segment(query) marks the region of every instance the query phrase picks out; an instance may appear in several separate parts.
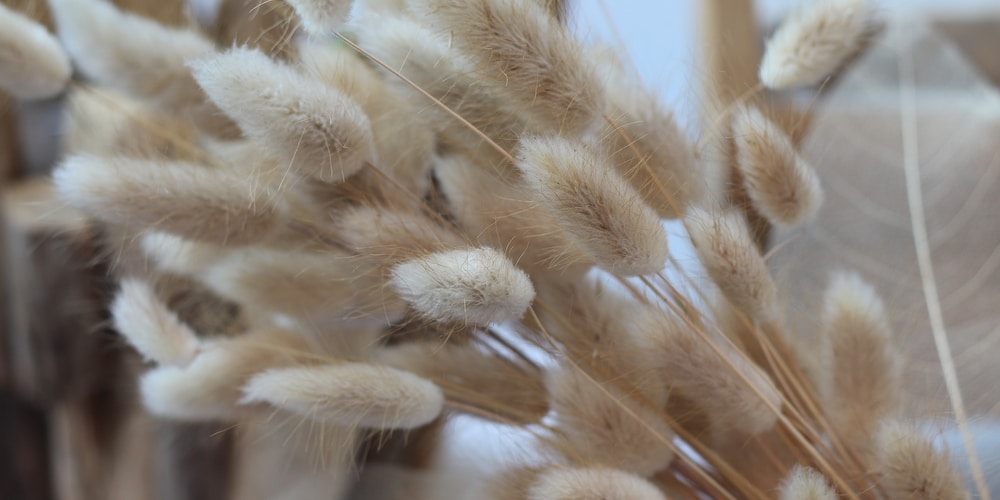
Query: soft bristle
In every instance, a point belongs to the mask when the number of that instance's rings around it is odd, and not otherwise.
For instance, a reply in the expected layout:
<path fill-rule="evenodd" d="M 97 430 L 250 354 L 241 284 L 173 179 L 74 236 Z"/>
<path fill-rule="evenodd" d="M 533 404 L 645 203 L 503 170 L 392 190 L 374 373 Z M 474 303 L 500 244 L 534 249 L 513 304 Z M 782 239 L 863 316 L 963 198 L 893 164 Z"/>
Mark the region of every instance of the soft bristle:
<path fill-rule="evenodd" d="M 160 269 L 173 273 L 185 275 L 194 275 L 202 272 L 210 265 L 218 261 L 227 254 L 227 249 L 218 246 L 192 241 L 168 233 L 156 232 L 150 232 L 143 235 L 140 240 L 140 245 L 143 251 L 155 264 Z"/>
<path fill-rule="evenodd" d="M 198 351 L 199 342 L 194 332 L 160 301 L 151 287 L 144 282 L 136 279 L 126 279 L 121 282 L 121 290 L 112 304 L 111 308 L 115 329 L 124 336 L 146 359 L 155 361 L 161 364 L 182 365 L 188 364 Z"/>
<path fill-rule="evenodd" d="M 830 362 L 826 368 L 831 379 L 827 404 L 833 423 L 847 442 L 865 448 L 871 443 L 877 424 L 896 409 L 900 401 L 899 394 L 901 386 L 901 355 L 892 345 L 891 332 L 882 303 L 874 288 L 853 273 L 837 273 L 833 278 L 825 294 L 822 320 L 822 338 L 829 352 Z"/>
<path fill-rule="evenodd" d="M 435 177 L 448 203 L 448 207 L 458 223 L 481 242 L 502 250 L 521 267 L 534 276 L 545 273 L 567 275 L 583 272 L 593 265 L 593 260 L 571 240 L 555 221 L 554 216 L 533 200 L 528 190 L 507 184 L 499 177 L 481 169 L 464 156 L 450 155 L 439 159 L 434 168 Z"/>
<path fill-rule="evenodd" d="M 436 340 L 408 342 L 381 348 L 372 360 L 434 380 L 448 380 L 451 389 L 456 383 L 462 390 L 448 392 L 449 399 L 481 405 L 485 400 L 489 406 L 502 415 L 509 414 L 519 419 L 534 421 L 541 419 L 548 411 L 547 395 L 537 370 L 530 369 L 523 364 L 472 345 L 465 345 L 455 342 L 443 342 Z"/>
<path fill-rule="evenodd" d="M 50 0 L 60 40 L 82 73 L 98 82 L 126 92 L 133 96 L 150 99 L 167 109 L 184 108 L 202 102 L 203 95 L 191 78 L 185 60 L 212 52 L 214 48 L 212 42 L 193 31 L 166 27 L 152 20 L 119 11 L 113 4 L 100 0 Z"/>
<path fill-rule="evenodd" d="M 398 82 L 394 79 L 388 81 L 368 63 L 351 50 L 331 47 L 327 41 L 309 40 L 299 44 L 299 56 L 305 69 L 318 79 L 342 92 L 357 102 L 368 116 L 371 124 L 380 169 L 392 176 L 402 188 L 421 198 L 428 192 L 430 182 L 428 174 L 436 145 L 435 122 L 424 112 L 428 109 L 423 102 L 415 102 L 393 85 Z M 379 21 L 380 25 L 391 23 L 387 19 Z"/>
<path fill-rule="evenodd" d="M 815 84 L 833 72 L 859 46 L 868 26 L 870 11 L 866 0 L 820 0 L 809 3 L 786 20 L 768 42 L 760 69 L 760 79 L 765 86 L 772 89 L 782 89 Z"/>
<path fill-rule="evenodd" d="M 316 36 L 328 35 L 338 30 L 347 20 L 353 5 L 352 0 L 287 0 L 301 19 L 303 28 L 310 34 Z"/>
<path fill-rule="evenodd" d="M 638 329 L 645 337 L 642 342 L 654 352 L 665 380 L 677 393 L 693 402 L 711 416 L 713 425 L 722 432 L 733 430 L 748 434 L 759 434 L 773 428 L 782 405 L 782 396 L 766 373 L 722 340 L 701 337 L 677 320 L 658 311 L 646 315 L 645 321 Z"/>
<path fill-rule="evenodd" d="M 233 118 L 244 132 L 260 142 L 279 158 L 286 159 L 292 171 L 330 183 L 342 182 L 362 168 L 366 162 L 375 162 L 372 131 L 369 119 L 359 105 L 347 96 L 288 66 L 275 62 L 262 52 L 252 49 L 240 48 L 198 60 L 191 65 L 194 77 L 211 99 L 228 115 Z"/>
<path fill-rule="evenodd" d="M 153 414 L 169 418 L 184 420 L 229 420 L 253 414 L 254 408 L 241 403 L 242 395 L 239 388 L 255 374 L 272 368 L 296 363 L 295 354 L 308 353 L 309 346 L 295 335 L 282 332 L 270 332 L 266 334 L 257 334 L 236 339 L 204 342 L 200 351 L 189 364 L 183 367 L 161 366 L 146 373 L 140 380 L 140 391 L 144 404 Z"/>
<path fill-rule="evenodd" d="M 811 468 L 796 465 L 780 486 L 780 500 L 836 500 L 838 497 L 823 475 Z"/>
<path fill-rule="evenodd" d="M 57 190 L 65 201 L 103 220 L 139 230 L 158 230 L 183 236 L 191 239 L 225 245 L 240 245 L 259 241 L 269 235 L 282 218 L 279 200 L 255 179 L 234 172 L 178 162 L 77 156 L 65 160 L 53 173 Z"/>
<path fill-rule="evenodd" d="M 56 39 L 41 25 L 0 3 L 0 89 L 9 93 L 18 99 L 29 100 L 49 98 L 59 94 L 66 87 L 72 72 L 68 57 Z"/>
<path fill-rule="evenodd" d="M 518 164 L 528 184 L 563 229 L 604 269 L 614 274 L 627 276 L 655 273 L 664 267 L 668 254 L 666 234 L 656 213 L 644 203 L 638 193 L 608 165 L 606 161 L 583 144 L 555 137 L 537 138 L 522 139 Z"/>
<path fill-rule="evenodd" d="M 382 265 L 391 266 L 416 257 L 439 251 L 444 251 L 465 247 L 464 241 L 454 231 L 422 213 L 418 213 L 361 206 L 348 209 L 336 215 L 335 233 L 346 248 L 355 253 Z"/>
<path fill-rule="evenodd" d="M 456 321 L 473 324 L 486 325 L 521 318 L 534 298 L 534 289 L 528 276 L 512 264 L 501 252 L 488 248 L 469 249 L 436 253 L 401 263 L 393 268 L 391 282 L 396 292 L 419 313 L 430 319 L 443 322 Z"/>
<path fill-rule="evenodd" d="M 640 403 L 615 386 L 613 382 L 602 383 L 572 367 L 568 366 L 552 370 L 545 380 L 556 422 L 572 452 L 569 457 L 600 463 L 644 476 L 648 476 L 667 466 L 674 456 L 672 447 L 673 431 L 658 412 Z"/>
<path fill-rule="evenodd" d="M 351 427 L 358 426 L 377 429 L 408 429 L 427 424 L 439 415 L 443 404 L 443 396 L 439 388 L 432 383 L 413 374 L 387 367 L 360 363 L 344 363 L 320 367 L 276 369 L 255 376 L 244 388 L 244 402 L 266 402 L 276 406 L 311 418 L 328 421 Z"/>
<path fill-rule="evenodd" d="M 629 77 L 622 71 L 611 71 L 607 85 L 607 121 L 600 132 L 616 169 L 641 195 L 644 201 L 663 218 L 677 218 L 689 206 L 701 201 L 708 187 L 703 170 L 696 160 L 693 149 L 671 113 L 665 110 L 655 95 L 638 82 L 636 77 Z"/>
<path fill-rule="evenodd" d="M 365 34 L 361 42 L 377 57 L 389 65 L 471 125 L 475 130 L 434 104 L 414 89 L 400 83 L 398 78 L 389 78 L 417 105 L 417 111 L 439 135 L 440 145 L 476 157 L 478 162 L 507 170 L 511 169 L 505 152 L 514 150 L 520 133 L 531 128 L 532 124 L 521 119 L 507 105 L 506 100 L 476 77 L 473 64 L 450 46 L 448 38 L 443 37 L 412 19 L 394 15 L 379 14 L 372 29 Z M 488 137 L 504 151 L 498 151 L 487 143 L 480 133 Z"/>
<path fill-rule="evenodd" d="M 336 251 L 320 252 L 249 247 L 236 250 L 209 267 L 196 272 L 195 276 L 219 294 L 254 308 L 285 314 L 293 317 L 339 319 L 370 314 L 393 317 L 400 316 L 402 307 L 392 295 L 381 288 L 380 275 L 369 265 Z"/>
<path fill-rule="evenodd" d="M 552 131 L 575 136 L 593 127 L 603 107 L 603 96 L 595 70 L 578 45 L 564 28 L 540 5 L 532 0 L 421 0 L 419 12 L 438 23 L 437 28 L 454 39 L 456 48 L 476 62 L 477 68 L 484 81 L 499 94 L 508 97 L 511 106 L 527 120 Z"/>
<path fill-rule="evenodd" d="M 768 322 L 778 321 L 779 315 L 776 290 L 763 257 L 756 248 L 746 221 L 741 214 L 735 213 L 714 214 L 702 209 L 691 209 L 685 217 L 685 224 L 700 260 L 715 283 L 730 302 L 750 318 Z"/>
<path fill-rule="evenodd" d="M 531 500 L 666 500 L 665 496 L 657 487 L 638 476 L 617 470 L 605 468 L 557 468 L 553 467 L 539 473 L 530 487 L 526 499 Z"/>
<path fill-rule="evenodd" d="M 733 125 L 733 131 L 738 157 L 737 163 L 742 174 L 747 191 L 756 209 L 773 223 L 786 226 L 793 226 L 813 218 L 823 201 L 823 191 L 815 171 L 796 152 L 790 140 L 780 128 L 769 120 L 757 108 L 747 107 L 736 115 Z"/>
<path fill-rule="evenodd" d="M 954 468 L 946 453 L 940 452 L 917 428 L 898 422 L 888 422 L 880 429 L 877 441 L 879 453 L 877 469 L 881 476 L 880 487 L 891 498 L 900 498 L 926 500 L 965 500 L 969 498 L 960 476 Z"/>

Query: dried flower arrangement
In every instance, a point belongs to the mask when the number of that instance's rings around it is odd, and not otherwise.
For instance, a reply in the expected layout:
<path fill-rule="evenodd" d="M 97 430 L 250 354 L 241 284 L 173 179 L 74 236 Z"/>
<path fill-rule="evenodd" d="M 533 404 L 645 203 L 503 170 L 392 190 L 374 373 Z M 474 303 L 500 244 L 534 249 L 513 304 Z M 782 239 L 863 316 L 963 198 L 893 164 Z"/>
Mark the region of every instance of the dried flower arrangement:
<path fill-rule="evenodd" d="M 883 303 L 874 287 L 853 272 L 836 272 L 822 296 L 815 344 L 798 342 L 762 249 L 761 231 L 809 225 L 825 197 L 818 175 L 797 150 L 794 129 L 781 124 L 757 98 L 764 88 L 776 91 L 821 83 L 858 50 L 871 31 L 873 11 L 863 0 L 822 0 L 800 10 L 770 38 L 759 69 L 760 84 L 724 108 L 703 134 L 731 139 L 731 163 L 714 164 L 614 52 L 580 43 L 565 25 L 565 3 L 557 0 L 286 0 L 249 21 L 226 18 L 226 3 L 206 30 L 172 26 L 120 10 L 104 0 L 49 0 L 59 41 L 34 21 L 0 6 L 0 87 L 21 100 L 52 96 L 69 85 L 66 154 L 51 178 L 60 200 L 93 219 L 119 285 L 109 306 L 112 325 L 148 363 L 137 384 L 143 406 L 155 417 L 182 422 L 222 422 L 239 441 L 228 494 L 233 498 L 346 498 L 378 460 L 394 461 L 421 475 L 445 475 L 430 458 L 447 438 L 447 420 L 466 415 L 530 437 L 512 460 L 472 481 L 469 497 L 551 499 L 596 498 L 967 498 L 966 485 L 947 457 L 916 425 L 898 417 L 902 356 L 893 341 Z M 687 273 L 670 255 L 663 219 L 681 221 L 707 279 Z M 429 481 L 406 498 L 441 498 Z M 987 498 L 981 470 L 970 452 L 976 487 Z M 71 61 L 89 84 L 70 83 Z M 740 192 L 746 203 L 737 203 L 724 188 Z"/>

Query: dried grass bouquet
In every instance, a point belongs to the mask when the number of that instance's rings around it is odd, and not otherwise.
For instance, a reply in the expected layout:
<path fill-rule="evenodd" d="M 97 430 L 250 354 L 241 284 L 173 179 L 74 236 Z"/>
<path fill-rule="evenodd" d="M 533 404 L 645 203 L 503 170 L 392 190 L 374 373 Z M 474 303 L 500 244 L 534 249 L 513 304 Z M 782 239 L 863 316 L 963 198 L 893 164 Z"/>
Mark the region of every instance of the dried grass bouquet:
<path fill-rule="evenodd" d="M 565 2 L 557 0 L 221 0 L 215 10 L 195 2 L 196 24 L 148 4 L 142 16 L 103 0 L 48 0 L 56 34 L 9 7 L 0 7 L 0 87 L 22 101 L 65 93 L 65 134 L 48 201 L 97 241 L 91 262 L 103 262 L 114 282 L 107 320 L 143 360 L 122 363 L 111 384 L 121 392 L 110 443 L 95 453 L 103 474 L 88 491 L 133 498 L 334 499 L 362 498 L 691 499 L 968 498 L 968 484 L 987 497 L 983 471 L 971 446 L 964 456 L 972 466 L 968 482 L 904 403 L 904 355 L 879 290 L 861 274 L 820 261 L 826 285 L 769 270 L 815 220 L 828 187 L 801 150 L 811 111 L 793 107 L 795 89 L 825 87 L 886 31 L 879 12 L 863 0 L 808 1 L 769 38 L 760 63 L 749 61 L 755 79 L 716 102 L 694 141 L 617 51 L 582 40 L 568 26 Z M 953 411 L 967 446 L 972 440 L 934 289 L 923 288 Z M 912 228 L 924 286 L 934 283 L 917 173 Z M 693 256 L 679 259 L 667 245 L 690 238 Z M 134 355 L 114 340 L 99 348 Z M 491 453 L 487 442 L 511 444 Z"/>

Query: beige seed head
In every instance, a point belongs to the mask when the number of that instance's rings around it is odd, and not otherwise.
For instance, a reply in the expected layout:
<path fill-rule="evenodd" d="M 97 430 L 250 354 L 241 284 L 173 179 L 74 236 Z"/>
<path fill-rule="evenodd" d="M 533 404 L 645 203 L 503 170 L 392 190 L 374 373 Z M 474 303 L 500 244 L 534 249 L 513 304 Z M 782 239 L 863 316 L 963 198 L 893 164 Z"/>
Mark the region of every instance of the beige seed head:
<path fill-rule="evenodd" d="M 449 210 L 467 234 L 475 235 L 478 241 L 504 251 L 514 261 L 533 276 L 545 274 L 571 275 L 584 272 L 593 265 L 593 261 L 558 225 L 553 214 L 534 201 L 526 188 L 512 185 L 476 164 L 465 156 L 449 155 L 439 159 L 434 166 L 434 174 L 447 201 Z"/>
<path fill-rule="evenodd" d="M 170 111 L 202 103 L 203 95 L 191 77 L 185 60 L 207 54 L 215 49 L 212 42 L 193 31 L 166 27 L 152 20 L 120 11 L 111 3 L 101 0 L 49 0 L 60 40 L 82 73 L 97 82 L 125 92 L 135 97 L 150 99 Z"/>
<path fill-rule="evenodd" d="M 328 35 L 338 30 L 347 20 L 353 4 L 352 0 L 287 0 L 301 19 L 303 28 L 310 34 L 316 36 Z"/>
<path fill-rule="evenodd" d="M 909 425 L 893 421 L 889 421 L 882 426 L 877 437 L 877 447 L 879 454 L 877 469 L 882 477 L 879 485 L 890 498 L 901 498 L 925 500 L 965 500 L 969 498 L 961 477 L 954 468 L 946 453 L 940 451 L 917 429 Z"/>
<path fill-rule="evenodd" d="M 527 496 L 527 500 L 666 500 L 664 494 L 656 487 L 641 477 L 615 469 L 594 467 L 588 468 L 560 468 L 552 467 L 539 473 L 529 489 Z"/>
<path fill-rule="evenodd" d="M 838 497 L 823 475 L 813 469 L 799 465 L 796 465 L 782 483 L 780 487 L 780 500 L 836 500 Z"/>
<path fill-rule="evenodd" d="M 521 318 L 535 297 L 534 289 L 528 276 L 509 261 L 502 253 L 490 248 L 478 248 L 467 250 L 455 250 L 435 253 L 401 263 L 391 270 L 391 283 L 396 292 L 419 313 L 429 319 L 445 322 L 456 321 L 472 324 L 486 325 Z"/>
<path fill-rule="evenodd" d="M 528 369 L 522 364 L 477 346 L 455 342 L 443 342 L 436 340 L 406 342 L 384 347 L 377 351 L 372 361 L 410 372 L 432 380 L 449 380 L 449 388 L 457 385 L 463 389 L 449 392 L 448 398 L 460 403 L 477 404 L 488 401 L 491 409 L 503 415 L 509 412 L 513 417 L 530 421 L 540 420 L 548 411 L 548 400 L 543 383 L 536 370 Z"/>
<path fill-rule="evenodd" d="M 200 351 L 189 364 L 183 367 L 173 366 L 162 366 L 149 371 L 141 378 L 139 390 L 145 405 L 153 414 L 168 418 L 184 420 L 230 420 L 253 414 L 254 408 L 241 403 L 242 395 L 240 388 L 255 374 L 274 367 L 296 364 L 295 353 L 308 352 L 309 346 L 297 335 L 285 332 L 269 332 L 230 339 L 204 342 Z"/>
<path fill-rule="evenodd" d="M 315 419 L 328 421 L 351 427 L 358 426 L 377 429 L 408 429 L 427 424 L 440 414 L 444 399 L 440 389 L 431 382 L 410 373 L 388 367 L 359 363 L 342 363 L 335 365 L 301 368 L 274 369 L 254 376 L 244 388 L 243 403 L 264 402 Z"/>
<path fill-rule="evenodd" d="M 41 25 L 0 3 L 0 89 L 9 93 L 17 99 L 29 100 L 49 98 L 61 92 L 67 84 L 72 72 L 69 59 L 56 39 Z"/>
<path fill-rule="evenodd" d="M 779 315 L 776 290 L 763 257 L 757 249 L 745 220 L 741 214 L 735 213 L 714 214 L 702 209 L 691 209 L 685 217 L 685 224 L 699 258 L 711 278 L 720 289 L 727 300 L 750 318 L 766 322 L 778 321 Z"/>
<path fill-rule="evenodd" d="M 837 430 L 847 442 L 863 449 L 869 448 L 878 423 L 898 408 L 901 385 L 901 354 L 892 344 L 891 332 L 882 302 L 873 287 L 853 273 L 837 273 L 833 278 L 824 295 L 824 309 L 821 319 L 821 335 L 830 359 L 826 367 L 831 381 L 826 405 Z"/>
<path fill-rule="evenodd" d="M 774 427 L 784 400 L 768 374 L 722 340 L 697 334 L 686 325 L 660 311 L 645 313 L 637 330 L 646 337 L 641 341 L 659 362 L 659 372 L 670 387 L 705 411 L 719 429 L 734 430 L 750 435 L 760 434 Z"/>
<path fill-rule="evenodd" d="M 673 431 L 658 412 L 642 404 L 620 389 L 612 382 L 603 382 L 588 376 L 574 367 L 566 366 L 552 370 L 547 374 L 546 383 L 556 425 L 564 435 L 570 448 L 583 459 L 603 464 L 644 476 L 649 476 L 667 466 L 674 456 L 672 447 Z"/>
<path fill-rule="evenodd" d="M 199 341 L 194 332 L 181 322 L 179 318 L 162 303 L 148 284 L 136 279 L 129 278 L 121 281 L 121 289 L 112 304 L 111 309 L 115 329 L 124 336 L 146 359 L 169 365 L 185 365 L 191 361 L 199 350 Z"/>
<path fill-rule="evenodd" d="M 392 311 L 403 308 L 391 294 L 382 289 L 379 273 L 370 265 L 337 251 L 320 252 L 299 250 L 281 250 L 255 246 L 234 250 L 227 256 L 205 269 L 198 271 L 195 276 L 217 293 L 249 307 L 283 314 L 294 317 L 340 319 L 350 317 L 355 318 L 365 314 L 375 314 L 384 317 Z"/>
<path fill-rule="evenodd" d="M 264 185 L 240 173 L 180 162 L 77 156 L 66 159 L 53 173 L 54 181 L 60 197 L 68 203 L 102 220 L 122 225 L 135 230 L 155 230 L 176 234 L 190 239 L 223 245 L 241 245 L 260 241 L 269 235 L 282 219 L 283 206 Z"/>
<path fill-rule="evenodd" d="M 782 89 L 815 84 L 831 73 L 853 52 L 857 49 L 868 26 L 870 10 L 866 0 L 814 0 L 788 18 L 767 43 L 760 69 L 760 79 L 765 86 L 772 89 Z"/>
<path fill-rule="evenodd" d="M 418 14 L 432 20 L 438 30 L 449 35 L 458 50 L 474 61 L 478 75 L 498 94 L 504 96 L 511 106 L 528 121 L 551 132 L 578 136 L 592 127 L 603 108 L 603 95 L 595 69 L 579 45 L 551 14 L 534 0 L 421 0 L 416 7 Z"/>
<path fill-rule="evenodd" d="M 191 64 L 194 77 L 211 99 L 228 115 L 233 118 L 247 135 L 259 141 L 277 157 L 287 162 L 292 170 L 306 177 L 314 177 L 326 183 L 341 183 L 362 168 L 364 163 L 375 161 L 372 130 L 368 117 L 357 103 L 347 96 L 290 67 L 276 62 L 258 50 L 240 48 L 201 59 Z"/>
<path fill-rule="evenodd" d="M 815 171 L 798 155 L 786 134 L 775 124 L 769 120 L 756 108 L 747 107 L 736 114 L 733 125 L 733 132 L 738 154 L 738 163 L 749 195 L 756 208 L 773 223 L 785 226 L 794 226 L 813 218 L 823 201 L 823 191 Z"/>
<path fill-rule="evenodd" d="M 644 203 L 638 193 L 608 165 L 606 161 L 584 144 L 556 137 L 523 138 L 517 166 L 523 173 L 527 184 L 564 230 L 580 248 L 587 252 L 600 267 L 612 273 L 625 276 L 655 273 L 664 267 L 668 254 L 666 234 L 656 213 Z"/>
<path fill-rule="evenodd" d="M 615 168 L 640 194 L 645 202 L 664 218 L 677 218 L 687 207 L 700 201 L 705 195 L 707 184 L 703 170 L 696 160 L 692 146 L 672 114 L 664 108 L 657 97 L 634 77 L 621 71 L 610 71 L 606 85 L 608 122 L 603 125 L 601 132 Z"/>

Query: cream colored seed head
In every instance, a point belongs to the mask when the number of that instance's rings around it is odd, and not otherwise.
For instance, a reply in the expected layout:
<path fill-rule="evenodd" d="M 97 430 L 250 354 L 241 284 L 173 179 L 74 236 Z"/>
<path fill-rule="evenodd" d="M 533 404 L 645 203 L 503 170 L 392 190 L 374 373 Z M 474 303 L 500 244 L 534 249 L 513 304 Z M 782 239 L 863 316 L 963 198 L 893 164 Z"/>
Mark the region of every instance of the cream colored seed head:
<path fill-rule="evenodd" d="M 969 496 L 964 487 L 963 482 L 946 453 L 938 450 L 931 441 L 913 426 L 890 420 L 884 424 L 880 430 L 876 441 L 878 450 L 877 471 L 882 475 L 879 485 L 889 498 L 901 498 L 927 500 L 967 500 Z"/>
<path fill-rule="evenodd" d="M 768 322 L 779 321 L 779 314 L 776 290 L 763 257 L 757 249 L 743 215 L 738 213 L 714 214 L 702 209 L 691 209 L 685 217 L 685 224 L 699 258 L 709 275 L 730 303 L 752 319 Z"/>
<path fill-rule="evenodd" d="M 152 100 L 170 112 L 201 103 L 204 96 L 193 80 L 186 65 L 186 59 L 203 56 L 214 50 L 212 41 L 191 30 L 166 27 L 152 20 L 118 10 L 111 2 L 100 0 L 49 0 L 60 40 L 80 71 L 94 81 L 123 91 L 133 96 Z"/>
<path fill-rule="evenodd" d="M 223 245 L 243 245 L 257 242 L 269 236 L 283 218 L 284 206 L 264 185 L 237 172 L 180 162 L 76 156 L 67 159 L 53 172 L 54 182 L 61 197 L 68 203 L 102 220 L 137 230 L 156 230 L 176 234 L 190 239 Z"/>
<path fill-rule="evenodd" d="M 612 273 L 625 276 L 655 273 L 663 268 L 668 256 L 666 234 L 657 215 L 625 180 L 613 170 L 606 160 L 584 144 L 557 137 L 530 137 L 522 139 L 517 165 L 524 175 L 525 181 L 540 201 L 577 245 L 587 253 L 602 268 Z"/>
<path fill-rule="evenodd" d="M 11 94 L 17 99 L 32 100 L 52 97 L 61 92 L 68 83 L 72 70 L 69 59 L 56 39 L 41 25 L 0 3 L 0 89 Z"/>
<path fill-rule="evenodd" d="M 287 0 L 301 19 L 302 25 L 309 34 L 316 36 L 328 35 L 338 30 L 347 20 L 351 12 L 353 2 L 349 0 Z"/>
<path fill-rule="evenodd" d="M 358 426 L 377 429 L 408 429 L 424 425 L 436 418 L 441 411 L 444 399 L 440 389 L 429 381 L 407 372 L 387 367 L 360 363 L 342 363 L 335 365 L 312 367 L 275 369 L 256 375 L 243 387 L 244 396 L 242 401 L 247 403 L 264 402 L 312 418 L 351 427 Z"/>
<path fill-rule="evenodd" d="M 824 308 L 821 320 L 823 342 L 831 361 L 826 367 L 829 374 L 830 384 L 827 404 L 832 422 L 846 443 L 868 450 L 879 422 L 897 409 L 900 401 L 902 355 L 892 344 L 892 335 L 883 304 L 873 287 L 853 273 L 836 273 L 824 295 Z"/>
<path fill-rule="evenodd" d="M 757 108 L 747 107 L 736 114 L 733 125 L 733 132 L 738 154 L 738 166 L 742 174 L 747 191 L 756 208 L 773 223 L 784 226 L 795 226 L 812 218 L 818 210 L 823 200 L 823 191 L 814 169 L 799 156 L 787 135 L 775 124 L 770 121 Z"/>
<path fill-rule="evenodd" d="M 707 335 L 701 336 L 684 324 L 660 311 L 645 314 L 637 331 L 644 336 L 642 343 L 660 363 L 659 370 L 665 382 L 676 392 L 704 410 L 718 429 L 726 431 L 733 430 L 750 435 L 760 434 L 774 427 L 783 403 L 781 394 L 768 375 L 738 351 L 722 341 Z"/>
<path fill-rule="evenodd" d="M 814 0 L 788 18 L 768 42 L 760 69 L 760 79 L 765 86 L 772 89 L 782 89 L 815 84 L 831 73 L 859 46 L 868 25 L 870 10 L 866 0 Z"/>
<path fill-rule="evenodd" d="M 594 126 L 603 107 L 603 94 L 596 71 L 580 46 L 549 12 L 535 0 L 421 0 L 414 5 L 417 13 L 430 19 L 438 30 L 452 38 L 457 49 L 474 61 L 481 80 L 497 93 L 507 98 L 508 104 L 530 122 L 551 132 L 577 137 Z"/>
<path fill-rule="evenodd" d="M 317 80 L 303 74 L 291 67 L 277 63 L 258 50 L 240 48 L 198 60 L 191 65 L 194 77 L 211 99 L 228 115 L 233 118 L 245 133 L 258 141 L 277 157 L 285 160 L 294 171 L 305 177 L 314 177 L 326 183 L 341 183 L 362 168 L 366 162 L 375 162 L 373 136 L 368 117 L 357 103 L 347 96 Z"/>
<path fill-rule="evenodd" d="M 121 289 L 111 306 L 111 311 L 115 328 L 120 333 L 148 360 L 153 360 L 161 364 L 178 365 L 185 365 L 191 361 L 199 350 L 199 341 L 194 332 L 160 301 L 151 287 L 146 283 L 136 279 L 124 279 L 121 284 Z"/>
<path fill-rule="evenodd" d="M 655 486 L 638 476 L 610 468 L 559 468 L 553 467 L 539 473 L 529 489 L 527 500 L 666 500 L 664 494 Z"/>
<path fill-rule="evenodd" d="M 839 497 L 826 480 L 823 475 L 813 469 L 799 465 L 796 465 L 782 483 L 780 487 L 780 500 L 835 500 Z"/>
<path fill-rule="evenodd" d="M 572 452 L 586 460 L 604 464 L 643 476 L 649 476 L 667 466 L 674 456 L 672 445 L 673 431 L 657 411 L 632 398 L 629 394 L 617 387 L 614 381 L 602 382 L 572 366 L 563 366 L 547 373 L 546 383 L 556 424 L 564 435 Z"/>
<path fill-rule="evenodd" d="M 433 320 L 445 322 L 456 321 L 472 324 L 485 325 L 521 318 L 536 295 L 528 275 L 514 266 L 502 253 L 490 248 L 478 248 L 469 250 L 455 250 L 431 254 L 404 262 L 394 267 L 391 272 L 391 284 L 398 294 L 423 316 Z"/>

